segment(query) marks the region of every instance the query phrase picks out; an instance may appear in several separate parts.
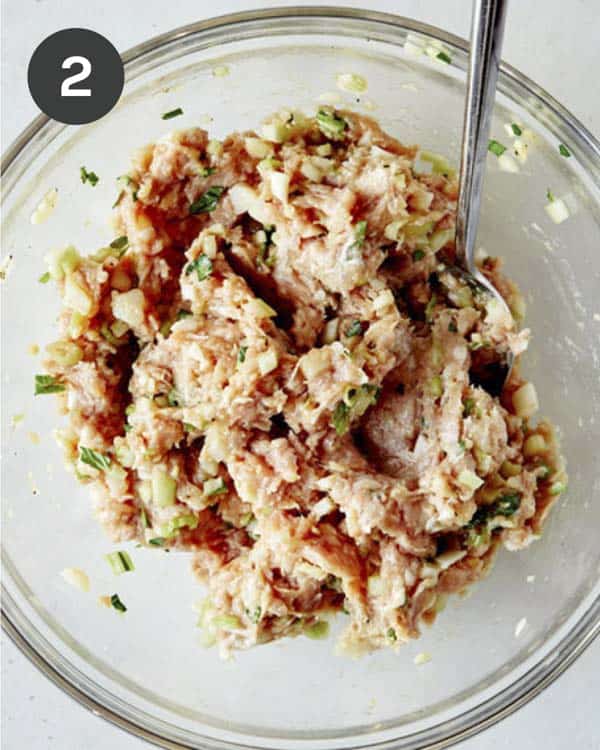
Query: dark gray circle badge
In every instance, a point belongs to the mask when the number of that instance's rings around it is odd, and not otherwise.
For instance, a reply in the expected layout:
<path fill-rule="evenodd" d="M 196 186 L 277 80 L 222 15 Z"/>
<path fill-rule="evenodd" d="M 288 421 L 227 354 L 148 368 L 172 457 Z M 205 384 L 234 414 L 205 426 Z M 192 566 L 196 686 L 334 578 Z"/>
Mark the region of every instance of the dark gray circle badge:
<path fill-rule="evenodd" d="M 85 124 L 99 119 L 111 110 L 120 97 L 124 83 L 124 70 L 121 58 L 114 46 L 101 34 L 87 29 L 73 28 L 59 31 L 46 38 L 35 50 L 28 67 L 28 84 L 31 95 L 39 108 L 51 118 L 66 124 Z"/>

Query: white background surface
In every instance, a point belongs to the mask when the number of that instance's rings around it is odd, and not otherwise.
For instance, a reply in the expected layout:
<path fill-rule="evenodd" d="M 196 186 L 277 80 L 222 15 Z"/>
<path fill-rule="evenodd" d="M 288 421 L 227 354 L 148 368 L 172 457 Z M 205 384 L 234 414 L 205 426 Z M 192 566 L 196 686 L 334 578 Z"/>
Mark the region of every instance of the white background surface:
<path fill-rule="evenodd" d="M 208 4 L 202 0 L 93 0 L 2 0 L 2 151 L 38 112 L 28 93 L 26 79 L 27 64 L 34 49 L 46 36 L 62 28 L 81 26 L 96 30 L 108 37 L 120 51 L 172 28 L 208 17 L 258 7 L 307 3 L 236 0 Z M 596 0 L 514 0 L 509 9 L 504 58 L 546 88 L 558 100 L 569 108 L 596 136 L 600 135 L 600 95 L 597 81 L 600 68 L 600 6 Z M 4 636 L 2 643 L 2 749 L 7 750 L 141 750 L 150 746 L 93 716 L 49 683 Z M 460 750 L 540 750 L 596 750 L 600 745 L 600 642 L 595 642 L 575 665 L 542 695 L 496 727 L 460 745 Z M 471 0 L 364 0 L 360 2 L 328 0 L 330 5 L 366 6 L 372 9 L 409 16 L 444 28 L 462 36 L 468 36 Z"/>

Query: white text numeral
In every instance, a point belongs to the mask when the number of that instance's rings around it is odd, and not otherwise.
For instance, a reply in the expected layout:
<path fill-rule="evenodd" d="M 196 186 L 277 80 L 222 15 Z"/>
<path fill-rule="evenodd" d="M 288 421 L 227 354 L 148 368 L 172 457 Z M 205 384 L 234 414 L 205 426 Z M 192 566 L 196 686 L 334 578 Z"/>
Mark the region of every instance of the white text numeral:
<path fill-rule="evenodd" d="M 92 70 L 91 62 L 83 56 L 70 56 L 63 61 L 62 66 L 63 69 L 70 69 L 74 65 L 80 65 L 82 70 L 68 77 L 61 83 L 61 97 L 87 96 L 91 96 L 91 89 L 87 88 L 72 88 L 73 85 L 82 81 L 88 78 Z"/>

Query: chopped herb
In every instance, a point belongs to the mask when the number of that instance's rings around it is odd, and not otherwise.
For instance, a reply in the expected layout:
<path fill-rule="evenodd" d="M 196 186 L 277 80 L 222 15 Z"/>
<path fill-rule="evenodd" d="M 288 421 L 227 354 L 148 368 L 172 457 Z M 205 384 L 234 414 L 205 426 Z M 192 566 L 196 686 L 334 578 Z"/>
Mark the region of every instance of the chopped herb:
<path fill-rule="evenodd" d="M 225 189 L 224 187 L 214 185 L 207 190 L 202 196 L 191 204 L 188 212 L 193 215 L 201 213 L 205 213 L 213 211 L 216 207 L 219 200 Z"/>
<path fill-rule="evenodd" d="M 324 109 L 320 109 L 318 112 L 316 117 L 319 128 L 324 135 L 329 138 L 336 139 L 343 135 L 348 126 L 347 122 L 334 111 L 328 111 Z"/>
<path fill-rule="evenodd" d="M 188 265 L 185 271 L 186 275 L 190 274 L 196 269 L 198 279 L 202 281 L 211 276 L 213 269 L 212 262 L 208 256 L 203 253 L 190 263 Z"/>
<path fill-rule="evenodd" d="M 206 497 L 209 497 L 221 494 L 227 493 L 228 489 L 226 484 L 222 477 L 218 477 L 218 478 L 206 480 L 203 484 L 203 492 Z"/>
<path fill-rule="evenodd" d="M 563 143 L 559 144 L 559 151 L 562 156 L 568 158 L 572 155 L 570 151 Z"/>
<path fill-rule="evenodd" d="M 51 277 L 50 273 L 48 271 L 44 273 L 38 278 L 38 282 L 44 284 L 48 283 L 50 281 Z"/>
<path fill-rule="evenodd" d="M 546 196 L 549 202 L 554 202 L 555 198 L 555 197 L 550 188 L 548 188 L 546 194 Z"/>
<path fill-rule="evenodd" d="M 157 537 L 149 540 L 148 543 L 153 546 L 160 546 L 160 547 L 164 546 L 166 539 L 163 537 Z"/>
<path fill-rule="evenodd" d="M 397 637 L 395 629 L 390 627 L 387 631 L 386 634 L 387 637 L 390 641 L 395 642 L 397 641 Z"/>
<path fill-rule="evenodd" d="M 123 604 L 118 595 L 119 594 L 113 594 L 110 598 L 110 602 L 113 608 L 122 613 L 124 613 L 127 611 L 127 607 Z"/>
<path fill-rule="evenodd" d="M 81 462 L 86 464 L 100 471 L 107 470 L 111 465 L 111 461 L 109 457 L 92 449 L 80 445 L 80 454 L 79 458 Z"/>
<path fill-rule="evenodd" d="M 463 403 L 463 417 L 467 417 L 471 415 L 475 406 L 475 401 L 471 398 L 466 398 Z"/>
<path fill-rule="evenodd" d="M 434 309 L 437 303 L 437 297 L 435 293 L 433 293 L 425 308 L 425 317 L 426 321 L 430 322 L 432 318 Z"/>
<path fill-rule="evenodd" d="M 450 56 L 446 53 L 442 51 L 436 55 L 436 58 L 448 64 L 451 64 L 451 60 Z"/>
<path fill-rule="evenodd" d="M 181 401 L 178 393 L 176 389 L 172 388 L 167 395 L 167 401 L 169 406 L 173 407 L 177 407 L 181 405 Z"/>
<path fill-rule="evenodd" d="M 354 320 L 345 331 L 345 335 L 349 338 L 362 334 L 362 324 L 360 320 Z"/>
<path fill-rule="evenodd" d="M 346 259 L 351 260 L 361 257 L 361 249 L 365 242 L 367 230 L 367 220 L 363 220 L 356 223 L 354 227 L 354 242 L 347 248 Z"/>
<path fill-rule="evenodd" d="M 51 375 L 35 375 L 35 388 L 34 395 L 38 395 L 62 392 L 65 390 L 66 386 Z"/>
<path fill-rule="evenodd" d="M 207 177 L 211 175 L 216 171 L 216 167 L 203 167 L 200 172 L 200 176 L 203 177 Z"/>
<path fill-rule="evenodd" d="M 238 363 L 242 363 L 245 361 L 248 348 L 248 346 L 240 346 L 238 352 L 237 359 Z"/>
<path fill-rule="evenodd" d="M 169 120 L 181 115 L 183 115 L 183 111 L 181 107 L 179 107 L 161 115 L 161 119 L 164 120 Z"/>
<path fill-rule="evenodd" d="M 183 422 L 183 427 L 186 432 L 192 432 L 197 430 L 196 426 L 192 424 L 187 422 Z"/>
<path fill-rule="evenodd" d="M 417 262 L 421 260 L 425 257 L 425 253 L 423 250 L 417 249 L 412 254 L 413 261 Z"/>
<path fill-rule="evenodd" d="M 562 493 L 566 490 L 566 485 L 562 482 L 554 482 L 551 487 L 550 490 L 550 494 L 553 495 L 558 495 Z"/>
<path fill-rule="evenodd" d="M 115 575 L 119 575 L 125 572 L 130 572 L 136 570 L 129 554 L 125 551 L 118 551 L 106 555 L 105 557 Z"/>
<path fill-rule="evenodd" d="M 192 316 L 192 312 L 185 309 L 179 309 L 176 315 L 176 320 L 178 321 L 184 319 L 184 318 Z"/>
<path fill-rule="evenodd" d="M 111 248 L 117 250 L 119 253 L 119 257 L 124 254 L 127 249 L 129 245 L 128 236 L 120 236 L 111 242 L 110 245 Z"/>
<path fill-rule="evenodd" d="M 248 616 L 252 623 L 257 624 L 260 622 L 262 615 L 262 608 L 258 605 L 253 612 L 246 610 Z"/>
<path fill-rule="evenodd" d="M 488 144 L 488 150 L 497 156 L 501 156 L 506 150 L 506 147 L 497 141 L 492 139 Z"/>
<path fill-rule="evenodd" d="M 144 507 L 140 507 L 140 520 L 141 524 L 144 529 L 149 528 L 149 523 L 148 519 L 147 514 Z"/>
<path fill-rule="evenodd" d="M 114 203 L 112 204 L 112 208 L 115 208 L 121 201 L 125 194 L 125 190 L 121 190 L 117 196 Z"/>
<path fill-rule="evenodd" d="M 350 409 L 344 401 L 339 401 L 335 408 L 332 417 L 332 424 L 338 435 L 342 435 L 346 433 L 349 427 L 350 415 Z"/>
<path fill-rule="evenodd" d="M 453 320 L 451 320 L 448 325 L 448 331 L 454 333 L 458 332 L 457 323 Z"/>
<path fill-rule="evenodd" d="M 511 126 L 512 132 L 513 130 L 514 135 L 519 136 L 523 135 L 522 134 L 522 130 L 519 125 L 515 124 L 517 123 L 512 123 Z"/>
<path fill-rule="evenodd" d="M 259 261 L 270 267 L 274 266 L 275 260 L 275 254 L 269 254 L 269 249 L 274 244 L 272 237 L 276 230 L 276 225 L 263 225 L 262 232 L 264 238 L 261 242 L 257 259 Z"/>
<path fill-rule="evenodd" d="M 80 169 L 80 174 L 81 182 L 84 183 L 89 182 L 92 187 L 97 185 L 99 178 L 93 171 L 89 173 L 83 165 Z"/>
<path fill-rule="evenodd" d="M 516 492 L 505 494 L 489 505 L 483 505 L 479 507 L 466 527 L 473 528 L 485 523 L 489 520 L 497 516 L 511 517 L 519 509 L 521 501 L 521 493 Z"/>
<path fill-rule="evenodd" d="M 362 385 L 358 388 L 353 388 L 349 389 L 344 399 L 338 402 L 334 410 L 332 417 L 332 425 L 335 429 L 338 435 L 343 435 L 348 431 L 351 419 L 362 416 L 372 404 L 376 402 L 379 397 L 381 390 L 377 385 L 367 383 Z"/>

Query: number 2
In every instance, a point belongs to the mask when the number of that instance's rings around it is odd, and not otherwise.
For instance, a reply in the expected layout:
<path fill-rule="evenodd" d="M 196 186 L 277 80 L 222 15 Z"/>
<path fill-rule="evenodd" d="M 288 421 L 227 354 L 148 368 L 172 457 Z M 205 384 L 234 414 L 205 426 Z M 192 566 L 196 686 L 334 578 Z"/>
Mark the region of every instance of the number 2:
<path fill-rule="evenodd" d="M 64 60 L 61 67 L 64 69 L 70 69 L 74 65 L 81 65 L 81 71 L 65 78 L 61 85 L 60 97 L 87 96 L 91 96 L 91 89 L 87 88 L 70 88 L 75 84 L 88 78 L 92 70 L 91 62 L 83 56 L 70 56 Z"/>

